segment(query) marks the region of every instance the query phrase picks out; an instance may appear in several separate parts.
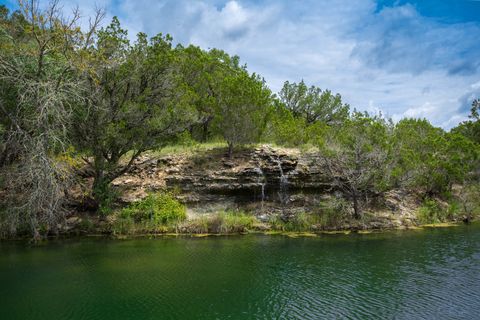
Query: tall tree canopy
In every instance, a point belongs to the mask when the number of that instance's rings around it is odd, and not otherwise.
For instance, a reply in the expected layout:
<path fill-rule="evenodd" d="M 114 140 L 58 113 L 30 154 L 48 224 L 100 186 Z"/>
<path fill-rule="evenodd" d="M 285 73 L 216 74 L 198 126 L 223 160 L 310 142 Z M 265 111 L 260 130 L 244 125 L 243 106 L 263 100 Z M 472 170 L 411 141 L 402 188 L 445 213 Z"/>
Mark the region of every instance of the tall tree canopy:
<path fill-rule="evenodd" d="M 327 131 L 325 140 L 321 140 L 320 147 L 321 158 L 327 171 L 335 186 L 351 201 L 355 218 L 360 218 L 362 214 L 362 204 L 369 195 L 375 196 L 385 188 L 386 167 L 388 151 L 388 129 L 384 120 L 376 117 L 371 117 L 367 114 L 355 112 L 340 128 L 331 128 Z"/>
<path fill-rule="evenodd" d="M 19 2 L 20 10 L 10 15 L 3 6 L 0 17 L 0 109 L 2 116 L 0 121 L 3 128 L 3 148 L 0 162 L 6 190 L 11 190 L 3 200 L 7 208 L 5 217 L 0 217 L 0 223 L 7 225 L 5 229 L 14 234 L 18 225 L 22 223 L 27 224 L 35 237 L 39 237 L 39 227 L 54 228 L 63 216 L 62 206 L 63 194 L 68 185 L 70 169 L 54 155 L 59 155 L 68 148 L 67 137 L 72 111 L 77 103 L 81 100 L 82 88 L 78 84 L 76 71 L 79 60 L 75 49 L 89 45 L 89 38 L 82 33 L 77 25 L 79 14 L 76 10 L 69 20 L 64 19 L 57 2 L 52 2 L 46 10 L 41 9 L 36 1 L 31 2 Z M 102 13 L 98 13 L 87 34 L 93 34 Z"/>
<path fill-rule="evenodd" d="M 237 56 L 232 56 L 219 49 L 204 50 L 194 46 L 173 46 L 171 36 L 160 34 L 150 38 L 141 32 L 133 42 L 116 17 L 104 28 L 98 28 L 104 14 L 99 10 L 91 20 L 89 28 L 80 28 L 78 11 L 65 15 L 56 1 L 43 8 L 35 1 L 19 1 L 19 10 L 12 13 L 4 6 L 0 6 L 0 237 L 28 230 L 35 238 L 56 231 L 65 219 L 66 205 L 77 177 L 87 175 L 88 200 L 99 213 L 107 213 L 111 207 L 111 181 L 130 170 L 142 153 L 148 150 L 157 150 L 185 136 L 199 142 L 223 140 L 227 145 L 228 156 L 232 157 L 235 147 L 260 141 L 271 142 L 284 146 L 315 147 L 335 190 L 351 201 L 355 218 L 361 218 L 364 205 L 372 198 L 379 197 L 387 190 L 402 189 L 427 197 L 448 194 L 455 185 L 461 185 L 473 195 L 478 189 L 480 170 L 480 100 L 473 101 L 469 119 L 447 133 L 424 119 L 403 119 L 397 123 L 364 113 L 352 112 L 340 95 L 303 83 L 285 83 L 278 95 L 273 95 L 260 75 L 250 73 Z"/>
<path fill-rule="evenodd" d="M 336 124 L 341 123 L 347 118 L 349 111 L 349 105 L 343 103 L 340 94 L 332 94 L 332 92 L 328 90 L 323 91 L 319 88 L 314 86 L 308 87 L 303 80 L 299 83 L 295 83 L 285 82 L 279 94 L 280 101 L 285 105 L 287 109 L 291 111 L 294 117 L 301 117 L 305 119 L 308 125 L 318 121 L 330 124 Z"/>
<path fill-rule="evenodd" d="M 242 70 L 233 75 L 225 77 L 220 85 L 219 100 L 219 106 L 216 123 L 228 145 L 228 153 L 231 158 L 234 145 L 253 143 L 258 141 L 266 124 L 267 119 L 271 104 L 271 92 L 266 86 L 264 80 L 254 74 L 249 76 L 247 72 Z"/>
<path fill-rule="evenodd" d="M 97 43 L 86 50 L 88 69 L 81 75 L 86 84 L 85 98 L 75 111 L 75 118 L 73 122 L 72 139 L 80 152 L 85 154 L 85 160 L 94 172 L 94 194 L 98 202 L 111 181 L 128 170 L 136 158 L 144 151 L 164 146 L 173 140 L 177 134 L 184 131 L 195 119 L 195 111 L 191 106 L 190 90 L 186 90 L 179 71 L 179 64 L 172 48 L 171 37 L 160 34 L 148 41 L 146 34 L 140 33 L 135 43 L 130 45 L 126 30 L 122 29 L 118 20 L 114 17 L 111 24 L 98 32 Z M 124 162 L 120 160 L 127 158 Z"/>

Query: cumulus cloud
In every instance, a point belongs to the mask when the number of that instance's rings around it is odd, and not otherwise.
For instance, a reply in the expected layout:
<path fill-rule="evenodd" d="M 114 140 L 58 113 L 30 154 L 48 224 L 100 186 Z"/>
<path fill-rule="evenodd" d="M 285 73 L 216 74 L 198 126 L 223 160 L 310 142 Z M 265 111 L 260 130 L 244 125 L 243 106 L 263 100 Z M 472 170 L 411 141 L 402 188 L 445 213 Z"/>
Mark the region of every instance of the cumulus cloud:
<path fill-rule="evenodd" d="M 118 15 L 133 37 L 139 30 L 151 35 L 159 33 L 170 33 L 177 42 L 187 45 L 191 43 L 206 48 L 221 48 L 232 54 L 237 54 L 247 63 L 250 70 L 261 74 L 274 91 L 279 90 L 285 80 L 296 81 L 303 79 L 308 83 L 340 92 L 347 102 L 358 109 L 379 112 L 398 120 L 403 117 L 426 117 L 435 124 L 448 129 L 466 117 L 471 96 L 480 95 L 478 84 L 480 80 L 480 22 L 447 22 L 422 15 L 416 7 L 403 1 L 389 1 L 390 5 L 381 5 L 373 0 L 307 0 L 303 1 L 271 0 L 200 0 L 196 1 L 180 0 L 102 0 L 110 15 Z M 79 4 L 88 11 L 93 6 L 94 0 L 70 0 L 67 5 Z"/>
<path fill-rule="evenodd" d="M 450 128 L 465 117 L 467 110 L 460 107 L 462 98 L 471 90 L 470 85 L 479 80 L 480 57 L 476 54 L 480 48 L 480 44 L 477 40 L 480 33 L 479 24 L 467 23 L 445 24 L 423 16 L 411 4 L 378 8 L 377 2 L 370 0 L 357 1 L 339 0 L 304 1 L 295 3 L 284 1 L 168 1 L 142 1 L 121 0 L 122 6 L 121 14 L 128 24 L 152 34 L 161 31 L 170 33 L 183 44 L 194 43 L 205 48 L 218 47 L 239 55 L 248 63 L 249 69 L 263 75 L 274 91 L 279 90 L 284 80 L 297 81 L 303 79 L 309 83 L 341 93 L 350 104 L 358 109 L 380 112 L 395 119 L 412 116 L 429 118 L 435 124 Z"/>

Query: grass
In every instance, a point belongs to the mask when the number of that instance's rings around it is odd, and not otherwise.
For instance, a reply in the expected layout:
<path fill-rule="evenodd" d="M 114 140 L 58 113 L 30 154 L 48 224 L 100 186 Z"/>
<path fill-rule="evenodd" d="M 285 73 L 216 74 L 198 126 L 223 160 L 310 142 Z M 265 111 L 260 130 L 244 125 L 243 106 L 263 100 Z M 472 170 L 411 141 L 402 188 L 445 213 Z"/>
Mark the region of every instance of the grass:
<path fill-rule="evenodd" d="M 162 220 L 158 221 L 152 220 L 137 220 L 132 216 L 119 214 L 114 220 L 111 225 L 111 233 L 116 236 L 124 235 L 147 234 L 165 234 L 169 233 L 176 234 L 208 235 L 213 234 L 234 234 L 245 233 L 253 229 L 258 220 L 253 216 L 240 211 L 226 211 L 208 215 L 202 215 L 190 220 Z"/>
<path fill-rule="evenodd" d="M 179 228 L 182 232 L 187 233 L 205 234 L 209 233 L 218 234 L 223 234 L 242 233 L 247 232 L 253 228 L 253 226 L 259 221 L 253 216 L 240 211 L 226 211 L 224 212 L 220 212 L 210 215 L 203 215 L 191 220 L 184 222 Z"/>
<path fill-rule="evenodd" d="M 215 149 L 222 149 L 227 148 L 226 142 L 220 141 L 215 142 L 211 142 L 201 143 L 195 142 L 191 144 L 180 144 L 167 146 L 159 150 L 147 152 L 151 155 L 159 157 L 164 156 L 175 154 L 184 154 L 191 155 L 211 151 Z"/>
<path fill-rule="evenodd" d="M 425 225 L 430 225 L 444 223 L 450 221 L 455 221 L 458 217 L 460 213 L 460 206 L 458 202 L 454 199 L 450 199 L 449 203 L 442 203 L 435 199 L 429 199 L 427 198 L 419 208 L 417 211 L 417 218 L 420 224 Z"/>
<path fill-rule="evenodd" d="M 186 207 L 173 197 L 175 196 L 171 193 L 163 192 L 149 194 L 145 199 L 133 203 L 120 211 L 120 218 L 133 218 L 137 222 L 145 222 L 157 225 L 169 225 L 186 219 Z"/>

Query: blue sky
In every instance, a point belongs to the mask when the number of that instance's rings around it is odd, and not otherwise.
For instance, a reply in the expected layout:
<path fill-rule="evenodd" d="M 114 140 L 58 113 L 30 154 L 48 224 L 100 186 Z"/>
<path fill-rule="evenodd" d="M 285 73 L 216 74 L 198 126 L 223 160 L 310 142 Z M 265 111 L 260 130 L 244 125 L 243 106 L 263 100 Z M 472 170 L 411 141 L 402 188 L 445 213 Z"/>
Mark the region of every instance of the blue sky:
<path fill-rule="evenodd" d="M 240 56 L 250 70 L 261 74 L 274 91 L 278 91 L 285 80 L 296 81 L 303 79 L 308 83 L 340 93 L 355 109 L 379 112 L 396 120 L 406 117 L 426 117 L 434 124 L 449 129 L 467 117 L 473 97 L 480 97 L 480 1 L 456 0 L 314 0 L 298 1 L 276 0 L 156 0 L 63 0 L 65 11 L 78 4 L 85 17 L 91 14 L 96 4 L 108 11 L 106 22 L 114 15 L 118 15 L 123 25 L 129 29 L 132 39 L 139 30 L 152 35 L 160 32 L 171 34 L 177 42 L 184 44 L 192 43 L 205 48 L 217 47 Z M 15 5 L 7 1 L 10 8 Z"/>

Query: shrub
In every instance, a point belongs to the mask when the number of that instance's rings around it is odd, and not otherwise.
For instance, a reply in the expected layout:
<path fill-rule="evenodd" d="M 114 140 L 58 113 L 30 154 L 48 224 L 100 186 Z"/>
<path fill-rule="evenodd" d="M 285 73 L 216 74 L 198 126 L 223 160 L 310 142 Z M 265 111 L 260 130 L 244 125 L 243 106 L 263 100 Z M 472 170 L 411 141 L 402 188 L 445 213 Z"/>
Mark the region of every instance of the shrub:
<path fill-rule="evenodd" d="M 421 207 L 417 210 L 417 217 L 420 223 L 426 224 L 429 223 L 436 223 L 445 221 L 447 215 L 447 211 L 442 209 L 437 201 L 433 199 L 427 198 L 423 203 Z"/>
<path fill-rule="evenodd" d="M 113 211 L 113 206 L 115 202 L 118 197 L 118 192 L 111 187 L 108 183 L 104 183 L 99 185 L 94 188 L 93 193 L 95 194 L 95 198 L 99 199 L 99 203 L 98 212 L 103 216 L 110 215 Z"/>
<path fill-rule="evenodd" d="M 324 227 L 332 227 L 337 226 L 341 223 L 342 219 L 346 216 L 350 207 L 346 200 L 343 198 L 332 197 L 323 202 L 320 203 L 319 208 L 320 222 L 319 224 Z"/>
<path fill-rule="evenodd" d="M 271 215 L 270 217 L 269 215 L 268 223 L 269 223 L 271 228 L 274 230 L 286 231 L 286 222 L 281 219 L 278 215 Z"/>
<path fill-rule="evenodd" d="M 90 219 L 86 218 L 82 218 L 78 226 L 78 228 L 82 231 L 87 232 L 89 233 L 94 231 L 95 230 L 95 226 L 94 222 Z"/>
<path fill-rule="evenodd" d="M 209 232 L 209 217 L 205 215 L 203 215 L 191 220 L 185 221 L 180 227 L 181 232 L 187 233 L 191 233 L 204 234 Z"/>
<path fill-rule="evenodd" d="M 303 231 L 310 230 L 315 226 L 319 224 L 321 224 L 321 216 L 315 213 L 311 213 L 309 214 L 304 212 L 300 212 L 295 218 L 294 222 L 295 224 L 295 228 L 299 231 Z"/>
<path fill-rule="evenodd" d="M 288 232 L 293 231 L 297 232 L 308 231 L 312 230 L 317 225 L 321 223 L 321 218 L 318 214 L 312 213 L 300 212 L 288 220 L 284 220 L 278 216 L 271 216 L 269 220 L 269 224 L 273 230 L 286 231 Z"/>
<path fill-rule="evenodd" d="M 166 224 L 178 222 L 186 219 L 186 208 L 179 201 L 175 199 L 171 193 L 163 192 L 148 195 L 145 199 L 133 203 L 121 211 L 120 216 L 124 218 L 131 217 L 137 222 L 144 221 L 150 221 L 159 224 Z"/>
<path fill-rule="evenodd" d="M 468 185 L 464 187 L 458 197 L 459 199 L 459 204 L 460 210 L 464 216 L 468 220 L 473 219 L 480 214 L 480 196 L 479 198 L 480 190 L 480 184 L 471 184 L 473 185 Z"/>
<path fill-rule="evenodd" d="M 202 215 L 192 220 L 186 222 L 179 227 L 182 232 L 193 233 L 236 233 L 245 232 L 252 227 L 257 220 L 254 216 L 243 213 L 245 212 L 229 211 L 224 212 L 219 212 L 212 215 Z"/>
<path fill-rule="evenodd" d="M 449 220 L 455 220 L 460 212 L 460 203 L 452 198 L 447 209 L 446 210 L 446 218 Z"/>
<path fill-rule="evenodd" d="M 251 215 L 248 215 L 242 212 L 229 211 L 227 212 L 223 212 L 218 214 L 218 216 L 222 221 L 220 228 L 220 232 L 225 233 L 235 233 L 248 231 L 253 225 L 256 221 L 255 217 Z"/>
<path fill-rule="evenodd" d="M 135 225 L 134 221 L 132 217 L 118 217 L 114 222 L 112 226 L 112 233 L 115 235 L 119 234 L 122 235 L 134 234 L 135 232 Z"/>

